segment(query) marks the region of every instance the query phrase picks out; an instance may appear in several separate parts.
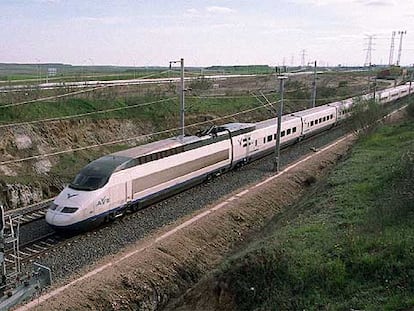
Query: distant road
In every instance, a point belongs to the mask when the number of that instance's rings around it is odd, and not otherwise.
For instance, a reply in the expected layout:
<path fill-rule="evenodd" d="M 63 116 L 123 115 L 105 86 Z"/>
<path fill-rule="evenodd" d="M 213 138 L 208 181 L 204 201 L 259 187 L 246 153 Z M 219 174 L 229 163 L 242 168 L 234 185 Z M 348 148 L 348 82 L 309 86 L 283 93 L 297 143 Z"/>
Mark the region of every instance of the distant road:
<path fill-rule="evenodd" d="M 71 88 L 95 88 L 101 86 L 121 86 L 130 85 L 155 84 L 176 83 L 180 81 L 180 77 L 172 77 L 170 78 L 156 78 L 134 79 L 117 80 L 99 81 L 100 80 L 92 81 L 64 82 L 58 82 L 35 84 L 25 84 L 4 86 L 0 87 L 0 92 L 21 91 L 41 89 L 45 90 L 50 89 L 62 88 L 66 87 Z M 228 75 L 206 75 L 202 78 L 214 80 L 221 80 L 229 78 L 255 77 L 261 75 L 253 74 L 230 74 Z M 286 73 L 283 75 L 291 76 L 314 74 L 312 71 L 303 71 L 305 72 Z M 186 77 L 184 81 L 189 81 L 201 78 L 199 77 Z M 323 73 L 322 71 L 317 73 Z"/>
<path fill-rule="evenodd" d="M 114 80 L 108 80 L 102 81 L 98 80 L 92 81 L 64 82 L 58 82 L 35 84 L 24 84 L 8 86 L 4 86 L 0 87 L 0 91 L 4 92 L 13 91 L 23 90 L 46 89 L 51 89 L 67 87 L 72 88 L 86 88 L 104 86 L 120 86 L 129 85 L 152 84 L 156 84 L 175 83 L 180 81 L 180 77 L 173 77 L 169 78 L 152 78 L 136 79 Z M 242 77 L 253 77 L 257 75 L 210 75 L 208 76 L 204 76 L 204 78 L 213 80 L 229 78 Z M 197 79 L 199 77 L 186 77 L 185 80 L 186 81 Z"/>

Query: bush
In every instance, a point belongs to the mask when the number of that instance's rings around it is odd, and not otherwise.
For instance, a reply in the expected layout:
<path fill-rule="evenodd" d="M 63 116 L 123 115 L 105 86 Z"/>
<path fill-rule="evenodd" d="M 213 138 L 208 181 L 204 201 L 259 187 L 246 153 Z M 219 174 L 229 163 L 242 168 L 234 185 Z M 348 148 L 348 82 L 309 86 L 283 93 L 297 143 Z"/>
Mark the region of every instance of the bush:
<path fill-rule="evenodd" d="M 351 128 L 356 131 L 361 129 L 361 133 L 365 133 L 372 132 L 376 127 L 378 123 L 377 121 L 382 117 L 384 108 L 372 100 L 368 101 L 356 101 L 354 106 L 352 109 L 352 114 L 348 122 Z"/>
<path fill-rule="evenodd" d="M 408 104 L 407 111 L 408 115 L 412 118 L 414 118 L 414 102 L 413 98 L 410 98 L 410 103 Z M 411 96 L 413 96 L 412 94 Z"/>

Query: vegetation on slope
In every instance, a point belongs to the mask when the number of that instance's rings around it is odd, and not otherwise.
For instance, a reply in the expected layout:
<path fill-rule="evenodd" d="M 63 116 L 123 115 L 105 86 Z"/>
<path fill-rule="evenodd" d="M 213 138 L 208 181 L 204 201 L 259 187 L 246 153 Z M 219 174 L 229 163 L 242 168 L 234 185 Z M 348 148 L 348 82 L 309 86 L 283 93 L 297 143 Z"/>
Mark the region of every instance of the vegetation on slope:
<path fill-rule="evenodd" d="M 238 310 L 318 310 L 322 309 L 337 310 L 361 309 L 368 310 L 394 310 L 407 308 L 414 305 L 414 133 L 414 124 L 412 120 L 402 124 L 383 127 L 371 135 L 362 137 L 350 156 L 337 168 L 324 184 L 320 185 L 299 204 L 274 221 L 268 229 L 268 236 L 264 239 L 254 243 L 246 250 L 230 259 L 217 275 L 220 283 L 224 283 Z"/>

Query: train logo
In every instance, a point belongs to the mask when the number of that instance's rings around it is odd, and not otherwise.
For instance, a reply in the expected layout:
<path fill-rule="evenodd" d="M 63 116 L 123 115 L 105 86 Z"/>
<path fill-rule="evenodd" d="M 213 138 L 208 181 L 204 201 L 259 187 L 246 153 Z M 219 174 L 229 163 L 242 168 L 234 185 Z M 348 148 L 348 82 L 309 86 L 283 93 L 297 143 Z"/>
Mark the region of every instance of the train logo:
<path fill-rule="evenodd" d="M 79 195 L 76 193 L 73 194 L 69 193 L 67 195 L 67 199 L 69 199 L 73 197 L 74 197 Z"/>
<path fill-rule="evenodd" d="M 101 206 L 109 203 L 110 201 L 110 199 L 106 197 L 101 198 L 98 202 L 97 205 L 97 206 Z"/>

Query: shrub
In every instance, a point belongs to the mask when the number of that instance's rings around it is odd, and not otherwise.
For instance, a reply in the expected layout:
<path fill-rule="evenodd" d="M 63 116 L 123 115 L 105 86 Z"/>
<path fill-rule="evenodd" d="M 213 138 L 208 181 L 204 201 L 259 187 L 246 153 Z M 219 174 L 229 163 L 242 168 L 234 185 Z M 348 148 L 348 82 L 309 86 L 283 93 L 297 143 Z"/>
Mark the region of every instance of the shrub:
<path fill-rule="evenodd" d="M 408 103 L 407 111 L 408 115 L 412 118 L 414 118 L 414 101 L 412 97 L 410 99 L 409 105 Z M 412 96 L 414 95 L 410 95 Z"/>

